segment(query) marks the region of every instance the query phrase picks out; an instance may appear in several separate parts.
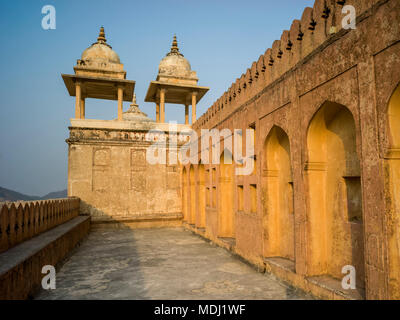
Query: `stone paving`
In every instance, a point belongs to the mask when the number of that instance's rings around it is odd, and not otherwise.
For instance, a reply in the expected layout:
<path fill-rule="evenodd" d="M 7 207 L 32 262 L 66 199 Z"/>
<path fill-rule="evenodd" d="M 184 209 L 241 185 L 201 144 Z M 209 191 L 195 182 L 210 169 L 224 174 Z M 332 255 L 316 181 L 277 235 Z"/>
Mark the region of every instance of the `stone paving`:
<path fill-rule="evenodd" d="M 49 291 L 41 290 L 35 299 L 177 299 L 182 300 L 197 299 L 311 299 L 311 297 L 286 285 L 271 275 L 260 273 L 225 250 L 182 228 L 171 228 L 169 229 L 103 229 L 92 231 L 86 239 L 65 262 L 57 273 L 56 289 Z"/>

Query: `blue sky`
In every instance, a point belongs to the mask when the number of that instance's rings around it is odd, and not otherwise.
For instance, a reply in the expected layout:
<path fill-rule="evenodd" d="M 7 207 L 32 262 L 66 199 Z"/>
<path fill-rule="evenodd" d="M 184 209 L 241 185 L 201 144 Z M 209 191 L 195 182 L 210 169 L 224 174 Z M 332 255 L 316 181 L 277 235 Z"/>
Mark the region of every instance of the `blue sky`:
<path fill-rule="evenodd" d="M 104 25 L 108 42 L 119 55 L 127 73 L 127 79 L 136 81 L 136 93 L 141 110 L 147 113 L 151 118 L 155 119 L 155 105 L 143 101 L 150 81 L 156 78 L 159 62 L 169 50 L 174 32 L 177 36 L 180 50 L 190 62 L 199 77 L 199 85 L 211 87 L 198 106 L 198 116 L 205 112 L 208 107 L 276 40 L 280 38 L 282 31 L 290 28 L 293 19 L 300 19 L 305 6 L 313 6 L 313 0 L 202 0 L 150 0 L 144 1 L 112 0 L 62 0 L 56 1 L 24 0 L 3 0 L 0 4 L 1 65 L 0 80 L 0 186 L 32 195 L 43 195 L 49 192 L 65 189 L 67 185 L 67 145 L 64 140 L 68 137 L 69 118 L 74 117 L 74 98 L 68 95 L 60 73 L 73 73 L 73 67 L 83 51 L 96 40 L 100 26 Z M 88 99 L 86 103 L 86 118 L 113 119 L 117 115 L 117 102 Z M 56 30 L 43 30 L 41 26 L 42 15 L 41 8 L 49 3 L 56 8 Z M 166 120 L 176 120 L 181 124 L 184 120 L 184 110 L 183 106 L 166 105 Z M 129 103 L 124 103 L 124 110 L 128 109 Z"/>

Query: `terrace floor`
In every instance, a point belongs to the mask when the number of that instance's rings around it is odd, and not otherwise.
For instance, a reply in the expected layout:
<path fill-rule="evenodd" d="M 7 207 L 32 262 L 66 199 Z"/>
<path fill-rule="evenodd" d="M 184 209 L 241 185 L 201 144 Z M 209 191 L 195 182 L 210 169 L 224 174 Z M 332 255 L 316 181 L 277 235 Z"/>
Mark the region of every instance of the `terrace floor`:
<path fill-rule="evenodd" d="M 225 250 L 182 228 L 169 228 L 167 229 L 98 229 L 91 232 L 88 237 L 66 260 L 56 274 L 56 289 L 47 291 L 43 290 L 37 294 L 36 299 L 177 299 L 181 300 L 198 299 L 312 299 L 309 295 L 286 285 L 272 275 L 260 273 Z"/>

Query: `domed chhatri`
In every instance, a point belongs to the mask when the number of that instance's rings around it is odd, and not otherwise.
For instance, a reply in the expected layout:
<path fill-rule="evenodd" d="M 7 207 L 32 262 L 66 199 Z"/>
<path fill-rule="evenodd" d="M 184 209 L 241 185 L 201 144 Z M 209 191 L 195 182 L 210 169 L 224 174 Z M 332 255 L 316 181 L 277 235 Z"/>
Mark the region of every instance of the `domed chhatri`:
<path fill-rule="evenodd" d="M 70 95 L 76 97 L 74 122 L 85 119 L 85 98 L 104 99 L 118 101 L 118 120 L 123 121 L 123 101 L 132 101 L 135 85 L 135 81 L 126 79 L 126 74 L 121 63 L 118 55 L 107 42 L 105 35 L 104 27 L 101 27 L 97 42 L 94 43 L 82 53 L 81 59 L 77 60 L 77 64 L 74 68 L 75 74 L 62 74 L 63 80 Z"/>
<path fill-rule="evenodd" d="M 121 64 L 120 59 L 118 55 L 107 42 L 105 35 L 104 27 L 101 27 L 97 41 L 84 51 L 81 56 L 81 59 L 77 60 L 77 65 L 74 69 L 77 74 L 82 74 L 95 76 L 99 76 L 122 79 L 126 79 L 126 73 L 123 69 L 123 64 Z"/>
<path fill-rule="evenodd" d="M 176 35 L 174 36 L 170 52 L 162 59 L 159 65 L 159 69 L 157 78 L 157 82 L 158 81 L 187 84 L 197 84 L 198 80 L 196 72 L 191 70 L 191 67 L 189 61 L 179 51 Z"/>
<path fill-rule="evenodd" d="M 192 125 L 196 120 L 196 105 L 209 89 L 208 87 L 204 87 L 198 86 L 198 80 L 196 72 L 192 70 L 189 62 L 179 50 L 176 35 L 174 36 L 170 52 L 163 58 L 159 64 L 159 69 L 156 81 L 151 81 L 145 98 L 145 102 L 154 102 L 156 105 L 156 122 L 165 123 L 165 103 L 180 104 L 185 105 L 185 124 L 189 125 L 189 106 L 192 105 Z"/>

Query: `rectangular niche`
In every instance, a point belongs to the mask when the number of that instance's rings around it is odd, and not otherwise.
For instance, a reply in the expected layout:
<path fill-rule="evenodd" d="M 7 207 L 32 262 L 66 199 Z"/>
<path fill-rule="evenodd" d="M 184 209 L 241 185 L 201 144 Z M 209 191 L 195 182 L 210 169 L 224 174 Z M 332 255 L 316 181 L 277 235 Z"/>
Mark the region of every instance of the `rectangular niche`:
<path fill-rule="evenodd" d="M 110 183 L 109 170 L 105 169 L 93 169 L 92 174 L 92 190 L 95 191 L 107 191 L 108 188 Z"/>
<path fill-rule="evenodd" d="M 146 188 L 146 172 L 136 171 L 132 171 L 131 174 L 131 182 L 130 189 L 136 192 L 145 192 Z"/>
<path fill-rule="evenodd" d="M 130 179 L 130 190 L 137 192 L 146 192 L 146 169 L 147 165 L 146 160 L 146 149 L 131 149 L 130 166 L 131 170 Z"/>
<path fill-rule="evenodd" d="M 344 177 L 344 185 L 345 191 L 344 193 L 348 219 L 349 222 L 362 223 L 362 202 L 361 185 L 361 181 L 360 177 Z"/>
<path fill-rule="evenodd" d="M 216 187 L 213 187 L 212 190 L 212 207 L 215 208 L 216 208 L 216 198 L 217 192 Z"/>
<path fill-rule="evenodd" d="M 131 170 L 134 171 L 140 171 L 145 170 L 147 166 L 146 157 L 146 150 L 144 149 L 131 149 Z"/>
<path fill-rule="evenodd" d="M 243 185 L 239 185 L 237 186 L 238 200 L 238 211 L 243 211 L 244 209 L 244 194 Z"/>
<path fill-rule="evenodd" d="M 110 148 L 94 148 L 93 151 L 93 165 L 94 167 L 99 166 L 109 166 L 111 161 L 111 152 Z"/>
<path fill-rule="evenodd" d="M 210 198 L 211 200 L 210 190 L 211 189 L 207 187 L 206 190 L 206 205 L 209 207 L 211 203 Z"/>
<path fill-rule="evenodd" d="M 251 184 L 250 187 L 250 210 L 252 213 L 256 213 L 257 211 L 257 185 L 255 184 Z"/>
<path fill-rule="evenodd" d="M 95 147 L 93 148 L 92 173 L 92 191 L 97 191 L 104 192 L 109 189 L 110 181 L 110 176 L 111 154 L 111 148 Z"/>
<path fill-rule="evenodd" d="M 289 207 L 289 214 L 294 214 L 294 189 L 293 182 L 289 182 L 288 185 L 288 199 L 287 199 Z"/>

